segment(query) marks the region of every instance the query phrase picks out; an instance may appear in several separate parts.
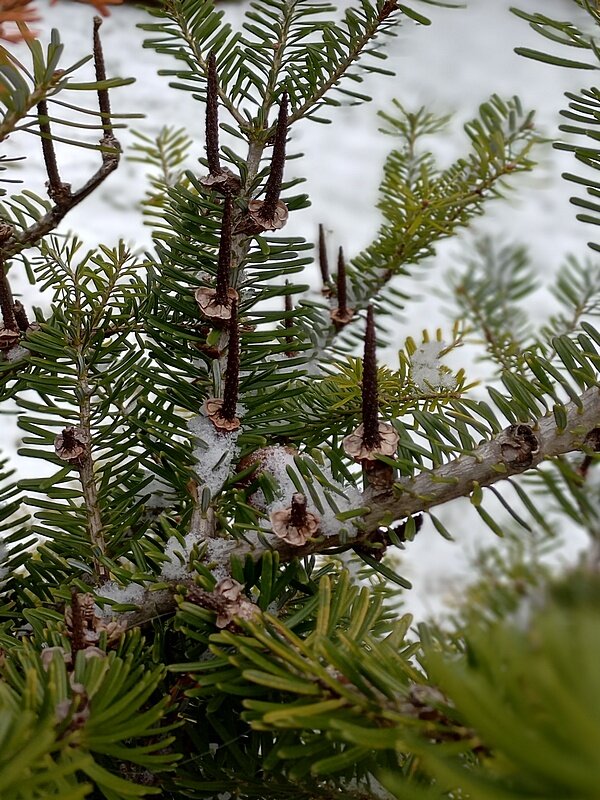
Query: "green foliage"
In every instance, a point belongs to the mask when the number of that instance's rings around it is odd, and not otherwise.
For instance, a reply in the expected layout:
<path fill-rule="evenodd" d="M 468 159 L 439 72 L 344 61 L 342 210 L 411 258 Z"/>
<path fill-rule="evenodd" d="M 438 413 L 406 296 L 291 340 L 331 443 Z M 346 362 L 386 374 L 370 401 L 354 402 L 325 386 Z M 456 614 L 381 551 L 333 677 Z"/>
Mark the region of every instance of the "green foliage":
<path fill-rule="evenodd" d="M 435 645 L 426 646 L 423 660 L 431 678 L 444 694 L 443 711 L 466 731 L 464 742 L 433 747 L 425 742 L 416 747 L 423 771 L 436 780 L 434 789 L 413 787 L 391 776 L 386 783 L 397 797 L 432 799 L 450 796 L 476 797 L 480 800 L 504 800 L 510 798 L 595 798 L 598 778 L 597 750 L 599 738 L 597 702 L 599 697 L 596 664 L 598 656 L 598 586 L 596 577 L 574 571 L 546 597 L 531 595 L 515 618 L 487 624 L 480 619 L 469 626 L 464 637 L 466 653 L 458 659 L 451 659 Z"/>

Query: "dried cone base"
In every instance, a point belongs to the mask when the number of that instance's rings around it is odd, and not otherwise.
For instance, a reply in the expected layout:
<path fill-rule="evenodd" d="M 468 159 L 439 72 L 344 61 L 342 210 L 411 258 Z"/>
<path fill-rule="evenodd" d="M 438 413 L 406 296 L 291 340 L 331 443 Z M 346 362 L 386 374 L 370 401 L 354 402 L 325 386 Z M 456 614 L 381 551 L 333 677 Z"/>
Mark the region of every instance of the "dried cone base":
<path fill-rule="evenodd" d="M 205 401 L 203 408 L 204 412 L 209 418 L 215 427 L 224 433 L 231 432 L 240 428 L 241 424 L 241 420 L 236 417 L 230 420 L 224 418 L 221 414 L 223 399 L 214 398 L 210 398 Z"/>
<path fill-rule="evenodd" d="M 335 308 L 330 311 L 330 315 L 332 320 L 338 328 L 344 326 L 353 320 L 355 311 L 351 308 L 344 308 L 346 309 Z"/>
<path fill-rule="evenodd" d="M 216 191 L 225 194 L 238 194 L 242 186 L 240 180 L 232 171 L 225 167 L 221 167 L 218 172 L 212 173 L 207 175 L 200 180 L 201 185 L 210 190 Z"/>
<path fill-rule="evenodd" d="M 307 511 L 305 523 L 300 528 L 296 528 L 291 521 L 292 509 L 290 508 L 272 512 L 270 518 L 273 533 L 279 538 L 293 546 L 302 546 L 319 531 L 320 519 L 314 514 Z"/>
<path fill-rule="evenodd" d="M 366 447 L 364 443 L 364 425 L 361 423 L 354 432 L 345 437 L 343 441 L 343 447 L 346 454 L 357 462 L 372 461 L 376 461 L 378 455 L 391 457 L 395 456 L 399 440 L 399 436 L 395 429 L 390 424 L 383 422 L 379 422 L 378 426 L 380 438 L 380 443 L 373 448 Z"/>
<path fill-rule="evenodd" d="M 235 229 L 234 233 L 239 234 L 241 233 L 252 234 L 260 233 L 266 231 L 278 230 L 284 227 L 288 219 L 289 214 L 286 204 L 278 200 L 273 217 L 266 217 L 262 214 L 264 202 L 260 200 L 251 200 L 248 205 L 247 215 L 238 224 Z"/>
<path fill-rule="evenodd" d="M 54 447 L 56 455 L 62 460 L 76 464 L 85 457 L 89 443 L 89 438 L 86 432 L 80 428 L 71 426 L 64 429 L 54 440 Z"/>
<path fill-rule="evenodd" d="M 214 321 L 218 319 L 226 321 L 231 320 L 231 310 L 233 301 L 237 301 L 239 298 L 238 292 L 230 286 L 227 290 L 227 294 L 228 302 L 225 304 L 217 302 L 217 293 L 215 289 L 204 287 L 199 287 L 195 292 L 195 298 L 201 312 L 206 317 Z"/>
<path fill-rule="evenodd" d="M 8 328 L 0 328 L 0 352 L 8 352 L 19 343 L 21 336 L 19 331 Z"/>

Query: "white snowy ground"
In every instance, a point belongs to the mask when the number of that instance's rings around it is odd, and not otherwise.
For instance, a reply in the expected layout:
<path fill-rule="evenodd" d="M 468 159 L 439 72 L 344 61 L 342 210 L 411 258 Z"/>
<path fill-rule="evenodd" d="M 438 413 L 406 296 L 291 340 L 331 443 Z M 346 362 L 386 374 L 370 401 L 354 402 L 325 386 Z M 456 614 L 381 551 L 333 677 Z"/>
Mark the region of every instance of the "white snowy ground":
<path fill-rule="evenodd" d="M 350 258 L 370 241 L 379 221 L 375 206 L 383 161 L 394 140 L 378 133 L 377 109 L 388 110 L 394 97 L 413 110 L 424 104 L 441 113 L 456 112 L 456 122 L 450 133 L 435 141 L 435 151 L 444 164 L 462 152 L 466 142 L 460 125 L 476 113 L 477 106 L 494 92 L 506 97 L 518 93 L 524 105 L 538 109 L 538 122 L 547 136 L 555 136 L 564 91 L 589 86 L 589 73 L 563 70 L 523 59 L 512 52 L 515 46 L 543 47 L 545 42 L 508 11 L 508 0 L 469 0 L 467 8 L 452 10 L 431 7 L 411 1 L 434 20 L 430 27 L 407 23 L 388 47 L 390 65 L 397 77 L 369 79 L 365 85 L 375 101 L 363 107 L 337 109 L 329 126 L 304 123 L 295 134 L 294 149 L 309 154 L 295 169 L 308 178 L 305 188 L 312 198 L 312 208 L 295 215 L 287 230 L 314 239 L 317 224 L 322 221 Z M 493 234 L 503 243 L 526 242 L 544 278 L 557 272 L 567 251 L 586 257 L 586 241 L 594 233 L 577 222 L 568 200 L 570 187 L 559 177 L 562 170 L 575 168 L 570 157 L 547 148 L 539 152 L 543 162 L 533 177 L 521 180 L 518 202 L 495 204 L 476 228 Z M 120 7 L 105 22 L 102 32 L 108 75 L 135 76 L 136 84 L 113 92 L 113 110 L 146 112 L 147 118 L 131 123 L 138 130 L 152 136 L 164 125 L 183 126 L 197 138 L 192 156 L 203 151 L 203 111 L 189 94 L 170 89 L 165 78 L 156 77 L 156 69 L 169 66 L 165 58 L 141 47 L 145 34 L 134 27 L 145 15 L 136 9 Z M 456 503 L 439 513 L 456 536 L 456 543 L 448 543 L 427 525 L 403 557 L 403 573 L 415 583 L 406 605 L 419 616 L 440 610 L 448 593 L 456 595 L 468 574 L 469 558 L 478 546 L 491 544 L 493 535 L 478 522 L 467 501 Z M 148 244 L 148 230 L 143 228 L 137 205 L 145 189 L 142 166 L 126 161 L 100 190 L 68 216 L 65 226 L 76 231 L 91 247 L 95 242 L 114 243 L 120 238 L 142 247 Z M 44 20 L 38 27 L 45 42 L 52 26 L 59 28 L 66 47 L 65 65 L 89 52 L 92 8 L 60 1 L 56 6 L 43 8 Z M 398 321 L 396 348 L 408 334 L 418 337 L 421 329 L 446 323 L 438 303 L 428 292 L 460 252 L 454 244 L 440 246 L 434 271 L 428 270 L 416 288 L 424 300 L 413 307 L 410 318 Z M 20 135 L 7 142 L 8 155 L 31 153 L 21 173 L 27 185 L 43 194 L 43 172 L 36 141 Z M 76 187 L 94 171 L 97 157 L 88 150 L 70 150 L 63 153 L 62 176 Z M 522 9 L 571 19 L 578 10 L 572 0 L 513 0 Z M 4 418 L 0 443 L 10 451 L 18 444 L 18 433 Z M 532 308 L 532 316 L 543 319 L 551 308 L 551 301 L 542 292 Z M 567 555 L 572 558 L 585 542 L 580 532 L 568 531 Z M 235 27 L 247 3 L 221 5 Z M 382 355 L 393 366 L 397 357 L 393 347 Z M 23 281 L 18 287 L 31 302 L 32 290 Z M 125 147 L 132 141 L 129 133 L 120 137 Z M 482 368 L 476 364 L 471 374 L 476 378 Z M 25 474 L 25 465 L 16 460 L 17 467 Z"/>

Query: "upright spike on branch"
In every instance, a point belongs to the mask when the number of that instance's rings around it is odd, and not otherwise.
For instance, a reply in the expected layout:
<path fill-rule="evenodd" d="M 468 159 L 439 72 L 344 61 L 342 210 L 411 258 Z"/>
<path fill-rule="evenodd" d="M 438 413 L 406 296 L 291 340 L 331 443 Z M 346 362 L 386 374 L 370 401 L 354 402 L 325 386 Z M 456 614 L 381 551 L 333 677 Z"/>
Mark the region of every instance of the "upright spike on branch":
<path fill-rule="evenodd" d="M 228 328 L 229 336 L 223 404 L 221 411 L 221 415 L 226 421 L 231 422 L 236 418 L 236 409 L 238 397 L 240 361 L 240 343 L 238 317 L 238 307 L 237 300 L 234 299 L 231 305 L 231 316 Z"/>
<path fill-rule="evenodd" d="M 279 199 L 282 186 L 285 165 L 288 116 L 288 93 L 284 92 L 281 101 L 273 141 L 273 150 L 269 175 L 265 189 L 265 200 L 251 200 L 248 205 L 248 215 L 242 219 L 236 228 L 236 233 L 259 233 L 264 231 L 281 229 L 286 223 L 288 218 L 288 210 L 286 205 Z"/>
<path fill-rule="evenodd" d="M 224 200 L 218 258 L 216 281 L 216 292 L 215 299 L 218 304 L 223 305 L 229 305 L 230 301 L 228 295 L 230 276 L 232 252 L 232 200 L 230 195 L 227 195 Z"/>
<path fill-rule="evenodd" d="M 224 432 L 230 432 L 238 429 L 242 423 L 236 415 L 239 385 L 240 357 L 240 346 L 237 299 L 234 298 L 231 303 L 231 316 L 229 321 L 228 330 L 229 337 L 223 398 L 210 398 L 205 401 L 205 412 L 217 430 Z"/>
<path fill-rule="evenodd" d="M 367 309 L 366 327 L 364 345 L 362 383 L 362 404 L 363 442 L 366 448 L 375 449 L 381 442 L 381 436 L 379 432 L 378 409 L 378 394 L 375 327 L 374 323 L 373 308 L 370 303 Z"/>
<path fill-rule="evenodd" d="M 207 62 L 206 113 L 205 122 L 206 152 L 209 171 L 208 175 L 201 179 L 201 184 L 207 188 L 218 191 L 226 195 L 239 192 L 241 185 L 240 181 L 229 169 L 221 167 L 219 153 L 219 130 L 218 109 L 219 87 L 216 58 L 214 50 L 209 53 Z"/>
<path fill-rule="evenodd" d="M 218 80 L 216 64 L 216 55 L 213 50 L 208 55 L 207 66 L 206 114 L 205 126 L 206 142 L 206 150 L 209 172 L 211 176 L 219 175 L 221 171 L 219 156 L 218 101 Z"/>
<path fill-rule="evenodd" d="M 340 245 L 338 253 L 338 265 L 336 279 L 336 289 L 337 307 L 331 310 L 331 317 L 338 329 L 349 323 L 354 316 L 354 310 L 348 307 L 347 302 L 347 285 L 346 264 L 343 249 Z"/>
<path fill-rule="evenodd" d="M 377 480 L 382 479 L 386 485 L 393 479 L 393 470 L 381 462 L 382 475 L 376 474 L 379 470 L 375 468 L 378 456 L 382 455 L 391 457 L 395 455 L 399 439 L 398 434 L 392 425 L 379 421 L 375 327 L 373 309 L 369 304 L 367 311 L 367 316 L 364 347 L 362 391 L 362 422 L 353 433 L 343 439 L 343 447 L 347 455 L 362 463 L 366 470 Z"/>
<path fill-rule="evenodd" d="M 71 644 L 72 658 L 74 663 L 77 653 L 81 650 L 85 649 L 86 645 L 84 615 L 79 600 L 78 594 L 75 588 L 71 588 L 71 595 L 70 617 L 71 627 Z"/>
<path fill-rule="evenodd" d="M 0 353 L 8 356 L 11 350 L 19 344 L 22 328 L 20 324 L 21 318 L 18 313 L 17 301 L 14 300 L 5 265 L 5 260 L 0 256 L 0 349 Z M 13 228 L 5 224 L 0 224 L 0 238 L 9 239 Z"/>
<path fill-rule="evenodd" d="M 329 267 L 324 230 L 324 226 L 319 223 L 318 244 L 318 260 L 321 276 L 323 286 L 322 291 L 328 295 L 330 291 L 329 282 L 330 282 Z"/>
<path fill-rule="evenodd" d="M 231 303 L 239 298 L 237 291 L 229 285 L 232 254 L 232 199 L 230 194 L 226 194 L 224 202 L 219 247 L 216 280 L 216 288 L 200 287 L 195 291 L 195 298 L 203 315 L 209 318 L 216 325 L 218 320 L 229 320 L 231 316 Z"/>
<path fill-rule="evenodd" d="M 30 325 L 25 308 L 19 300 L 15 300 L 14 305 L 14 311 L 15 319 L 19 328 L 22 332 L 26 331 Z"/>
<path fill-rule="evenodd" d="M 267 220 L 271 220 L 276 212 L 282 185 L 285 165 L 288 111 L 288 94 L 284 91 L 281 101 L 275 130 L 271 163 L 269 176 L 265 189 L 265 198 L 260 212 L 262 217 Z"/>

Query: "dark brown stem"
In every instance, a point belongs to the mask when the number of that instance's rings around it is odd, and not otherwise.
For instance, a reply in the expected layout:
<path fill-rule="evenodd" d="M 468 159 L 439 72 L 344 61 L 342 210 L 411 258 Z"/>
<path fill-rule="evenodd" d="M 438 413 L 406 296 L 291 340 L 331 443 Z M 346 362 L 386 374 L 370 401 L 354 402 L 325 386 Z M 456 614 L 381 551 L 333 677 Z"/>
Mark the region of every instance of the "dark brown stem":
<path fill-rule="evenodd" d="M 292 526 L 299 530 L 307 526 L 307 503 L 305 495 L 301 493 L 295 493 L 292 498 L 290 516 L 290 522 Z"/>
<path fill-rule="evenodd" d="M 230 194 L 226 194 L 224 200 L 217 269 L 216 282 L 216 290 L 215 301 L 220 305 L 229 306 L 228 290 L 230 281 L 230 275 L 232 252 L 232 200 Z"/>
<path fill-rule="evenodd" d="M 281 102 L 274 137 L 273 150 L 269 177 L 265 189 L 265 197 L 261 212 L 261 216 L 266 219 L 272 219 L 275 213 L 281 190 L 284 172 L 287 134 L 287 118 L 288 95 L 284 92 Z"/>
<path fill-rule="evenodd" d="M 48 179 L 47 184 L 48 194 L 51 199 L 56 202 L 63 202 L 67 200 L 70 195 L 70 186 L 62 182 L 60 176 L 53 142 L 51 136 L 51 131 L 46 100 L 42 100 L 37 104 L 38 119 L 38 123 L 41 135 L 41 141 L 43 157 Z"/>
<path fill-rule="evenodd" d="M 230 421 L 234 420 L 236 416 L 236 409 L 238 397 L 239 374 L 240 364 L 240 348 L 237 301 L 233 300 L 231 304 L 231 317 L 229 323 L 229 338 L 226 369 L 223 403 L 221 408 L 220 415 L 223 419 Z"/>
<path fill-rule="evenodd" d="M 219 91 L 217 70 L 216 67 L 216 55 L 212 50 L 208 57 L 207 66 L 206 122 L 205 120 L 206 150 L 209 171 L 211 175 L 218 175 L 221 171 L 219 156 L 218 102 L 218 95 Z"/>
<path fill-rule="evenodd" d="M 106 82 L 106 72 L 102 46 L 99 31 L 102 21 L 101 17 L 94 17 L 93 24 L 93 51 L 96 79 L 99 82 Z M 111 118 L 111 109 L 108 89 L 104 88 L 99 88 L 97 92 L 99 108 L 103 124 L 104 136 L 108 136 L 112 134 Z"/>
<path fill-rule="evenodd" d="M 323 225 L 319 223 L 318 252 L 318 260 L 323 286 L 327 286 L 330 280 L 328 259 Z"/>
<path fill-rule="evenodd" d="M 338 266 L 336 280 L 338 313 L 343 314 L 348 311 L 347 305 L 346 270 L 345 260 L 342 246 L 340 247 L 338 253 Z"/>
<path fill-rule="evenodd" d="M 363 440 L 364 446 L 370 449 L 375 449 L 381 442 L 381 436 L 379 432 L 378 405 L 377 365 L 376 354 L 376 340 L 373 309 L 372 305 L 368 305 L 367 312 L 366 329 L 364 343 L 362 386 L 362 406 Z"/>
<path fill-rule="evenodd" d="M 0 260 L 0 312 L 2 316 L 3 328 L 16 331 L 20 329 L 19 328 L 15 315 L 13 295 L 11 289 L 5 270 L 4 263 Z"/>
<path fill-rule="evenodd" d="M 24 307 L 20 301 L 16 300 L 14 303 L 13 307 L 15 319 L 18 326 L 21 331 L 26 331 L 29 326 L 29 321 Z"/>
<path fill-rule="evenodd" d="M 71 651 L 74 664 L 77 653 L 86 648 L 84 617 L 81 607 L 76 589 L 71 589 Z"/>

